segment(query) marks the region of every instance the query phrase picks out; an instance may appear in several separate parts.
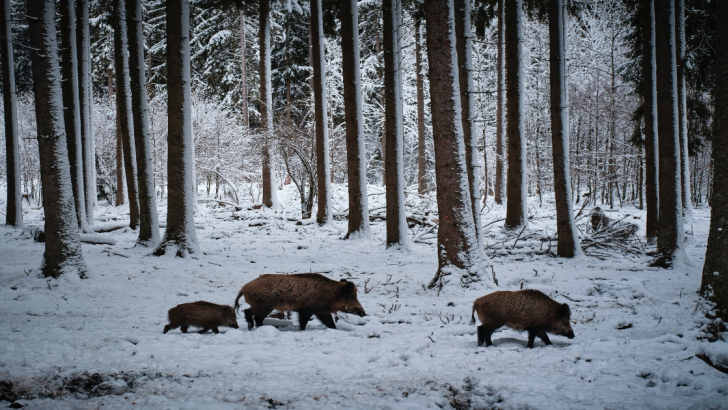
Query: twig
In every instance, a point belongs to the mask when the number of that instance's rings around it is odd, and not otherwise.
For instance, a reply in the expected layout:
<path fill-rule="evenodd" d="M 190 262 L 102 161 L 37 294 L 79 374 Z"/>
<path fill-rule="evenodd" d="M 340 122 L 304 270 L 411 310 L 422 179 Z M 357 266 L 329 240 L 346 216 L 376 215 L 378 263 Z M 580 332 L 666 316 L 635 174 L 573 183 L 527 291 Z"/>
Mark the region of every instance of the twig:
<path fill-rule="evenodd" d="M 518 241 L 521 236 L 521 235 L 525 230 L 527 225 L 525 223 L 522 229 L 513 244 L 512 249 L 515 249 L 516 245 Z"/>

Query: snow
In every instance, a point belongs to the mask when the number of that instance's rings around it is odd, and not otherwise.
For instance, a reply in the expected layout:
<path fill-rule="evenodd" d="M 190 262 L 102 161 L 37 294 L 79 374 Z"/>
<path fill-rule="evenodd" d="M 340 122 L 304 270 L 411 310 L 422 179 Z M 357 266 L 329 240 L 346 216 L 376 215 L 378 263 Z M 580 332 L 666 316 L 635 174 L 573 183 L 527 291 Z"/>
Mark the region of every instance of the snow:
<path fill-rule="evenodd" d="M 709 224 L 709 209 L 695 209 L 694 235 L 684 246 L 695 265 L 673 270 L 648 269 L 649 258 L 616 256 L 604 261 L 590 257 L 574 260 L 519 254 L 508 245 L 492 262 L 501 289 L 535 288 L 571 306 L 575 340 L 552 336 L 553 346 L 545 346 L 537 339 L 535 349 L 526 349 L 526 333 L 504 328 L 494 334 L 494 348 L 476 348 L 476 327 L 468 325 L 473 300 L 491 291 L 482 282 L 465 289 L 453 283 L 440 292 L 423 290 L 437 269 L 436 246 L 416 243 L 405 253 L 384 250 L 385 222 L 372 222 L 372 232 L 377 241 L 341 241 L 348 221 L 332 220 L 331 228 L 297 224 L 267 209 L 238 211 L 236 218 L 203 205 L 196 221 L 203 228 L 199 243 L 205 254 L 196 259 L 154 258 L 145 247 L 135 247 L 137 232 L 128 228 L 103 234 L 117 239 L 114 246 L 82 244 L 90 279 L 68 273 L 53 281 L 36 276 L 44 245 L 10 228 L 0 229 L 0 379 L 28 389 L 35 398 L 18 400 L 32 408 L 128 408 L 215 409 L 264 408 L 315 409 L 356 408 L 407 409 L 436 408 L 720 408 L 728 402 L 728 377 L 694 356 L 702 354 L 725 367 L 728 344 L 701 340 L 704 315 L 695 308 Z M 369 316 L 338 315 L 337 330 L 330 330 L 314 319 L 303 333 L 296 329 L 296 319 L 266 319 L 265 326 L 254 330 L 222 328 L 220 335 L 172 332 L 162 335 L 168 308 L 198 299 L 231 305 L 240 287 L 265 272 L 322 272 L 333 279 L 348 278 L 358 286 L 358 297 Z M 530 230 L 555 230 L 553 202 L 541 209 L 533 199 Z M 97 227 L 128 220 L 127 209 L 101 205 L 95 214 Z M 280 191 L 282 207 L 298 215 L 297 193 L 290 184 Z M 486 245 L 501 236 L 502 221 L 485 227 Z M 503 218 L 506 208 L 495 204 L 483 218 L 484 224 Z M 27 226 L 42 226 L 41 210 L 25 210 Z M 625 212 L 644 222 L 644 212 L 629 207 Z M 346 197 L 346 187 L 334 184 L 335 196 Z M 250 227 L 250 220 L 269 220 L 266 225 Z M 160 207 L 160 216 L 166 220 L 166 209 Z"/>

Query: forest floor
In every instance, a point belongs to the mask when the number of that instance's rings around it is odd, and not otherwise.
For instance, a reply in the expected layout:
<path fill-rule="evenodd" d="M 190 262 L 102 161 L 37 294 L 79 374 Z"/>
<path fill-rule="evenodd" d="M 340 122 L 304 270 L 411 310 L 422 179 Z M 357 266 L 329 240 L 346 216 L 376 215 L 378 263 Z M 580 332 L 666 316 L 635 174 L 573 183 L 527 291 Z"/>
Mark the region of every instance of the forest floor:
<path fill-rule="evenodd" d="M 553 204 L 532 204 L 530 228 L 517 239 L 502 232 L 502 222 L 489 224 L 485 236 L 493 266 L 481 282 L 463 290 L 455 278 L 439 292 L 425 289 L 437 269 L 436 247 L 423 239 L 406 250 L 384 250 L 384 221 L 372 223 L 373 240 L 343 241 L 347 220 L 338 220 L 325 227 L 295 224 L 295 192 L 287 186 L 278 212 L 245 209 L 239 212 L 200 204 L 196 231 L 204 255 L 186 259 L 150 256 L 150 249 L 135 246 L 136 232 L 126 228 L 101 235 L 117 240 L 115 245 L 82 245 L 91 276 L 84 281 L 67 274 L 56 280 L 37 277 L 44 246 L 25 232 L 0 227 L 0 407 L 14 401 L 29 408 L 292 409 L 378 408 L 385 409 L 453 408 L 457 409 L 728 408 L 728 377 L 698 358 L 703 355 L 728 366 L 727 342 L 708 343 L 704 338 L 703 312 L 696 306 L 709 223 L 709 210 L 697 208 L 686 242 L 687 262 L 674 270 L 648 268 L 650 257 L 614 252 L 568 260 L 531 249 L 555 229 Z M 265 326 L 249 332 L 240 314 L 241 329 L 222 328 L 220 334 L 182 334 L 178 329 L 162 335 L 168 309 L 181 303 L 203 300 L 232 305 L 240 287 L 263 273 L 322 272 L 333 279 L 348 278 L 358 285 L 360 301 L 369 316 L 338 315 L 337 330 L 330 330 L 314 319 L 302 333 L 292 320 L 266 319 Z M 575 340 L 553 335 L 551 347 L 537 340 L 534 349 L 526 349 L 526 333 L 504 328 L 493 335 L 494 347 L 477 347 L 476 327 L 468 324 L 473 300 L 494 290 L 493 271 L 502 290 L 537 289 L 571 306 Z M 100 205 L 96 213 L 97 229 L 129 221 L 125 209 Z M 503 218 L 506 209 L 489 205 L 484 212 L 483 224 Z M 627 216 L 643 226 L 643 213 L 633 208 L 623 208 L 612 216 Z M 26 226 L 42 226 L 41 210 L 26 212 Z M 370 206 L 375 207 L 384 195 L 373 195 Z M 160 220 L 167 219 L 162 200 Z"/>

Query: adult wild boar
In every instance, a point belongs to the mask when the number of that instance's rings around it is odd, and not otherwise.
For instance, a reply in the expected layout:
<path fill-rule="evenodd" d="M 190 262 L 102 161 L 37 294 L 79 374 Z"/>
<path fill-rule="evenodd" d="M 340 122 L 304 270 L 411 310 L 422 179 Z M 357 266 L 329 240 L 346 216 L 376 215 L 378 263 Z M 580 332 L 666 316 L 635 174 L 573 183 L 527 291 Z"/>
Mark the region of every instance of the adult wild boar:
<path fill-rule="evenodd" d="M 262 326 L 263 321 L 273 310 L 284 311 L 294 311 L 298 313 L 300 330 L 304 331 L 308 322 L 314 314 L 326 327 L 336 329 L 332 314 L 339 311 L 364 316 L 365 312 L 357 298 L 357 288 L 354 284 L 343 279 L 338 282 L 316 273 L 286 275 L 282 274 L 266 274 L 248 283 L 242 287 L 235 301 L 235 309 L 239 308 L 239 300 L 243 295 L 250 308 L 243 311 L 250 331 L 255 326 Z"/>
<path fill-rule="evenodd" d="M 494 331 L 504 325 L 517 330 L 528 330 L 528 348 L 533 348 L 536 335 L 547 345 L 552 345 L 546 332 L 574 339 L 574 333 L 569 323 L 571 311 L 568 305 L 559 303 L 537 290 L 521 290 L 519 291 L 498 291 L 474 300 L 471 324 L 475 324 L 474 316 L 476 311 L 481 324 L 478 328 L 478 346 L 482 346 L 484 342 L 488 346 L 492 345 L 491 336 Z"/>
<path fill-rule="evenodd" d="M 235 310 L 231 306 L 225 305 L 220 305 L 204 301 L 199 301 L 195 302 L 181 304 L 173 308 L 168 311 L 168 318 L 170 323 L 164 327 L 164 335 L 170 330 L 181 327 L 182 333 L 187 333 L 188 326 L 195 326 L 203 328 L 198 333 L 204 333 L 211 329 L 215 334 L 219 333 L 218 326 L 225 326 L 235 328 L 239 328 L 236 318 Z"/>

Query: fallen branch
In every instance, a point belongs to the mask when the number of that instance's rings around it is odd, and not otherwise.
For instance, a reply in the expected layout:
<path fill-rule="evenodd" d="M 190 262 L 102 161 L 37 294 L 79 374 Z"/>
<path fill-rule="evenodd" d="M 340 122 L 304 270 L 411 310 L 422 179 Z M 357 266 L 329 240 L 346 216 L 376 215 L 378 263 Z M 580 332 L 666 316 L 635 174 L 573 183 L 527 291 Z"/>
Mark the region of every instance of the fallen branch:
<path fill-rule="evenodd" d="M 708 366 L 712 367 L 721 372 L 728 374 L 728 367 L 726 367 L 716 364 L 714 364 L 708 356 L 704 354 L 698 354 L 694 356 L 704 361 Z"/>
<path fill-rule="evenodd" d="M 117 241 L 113 238 L 104 236 L 96 234 L 80 234 L 80 241 L 84 243 L 94 244 L 99 245 L 115 245 Z"/>

